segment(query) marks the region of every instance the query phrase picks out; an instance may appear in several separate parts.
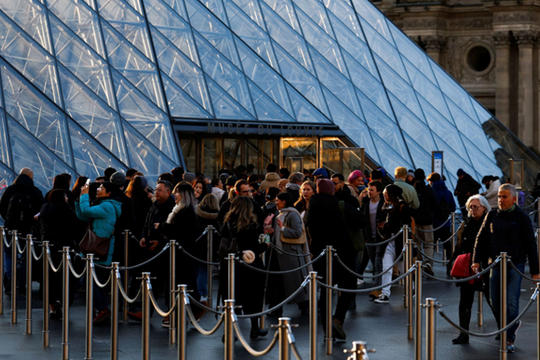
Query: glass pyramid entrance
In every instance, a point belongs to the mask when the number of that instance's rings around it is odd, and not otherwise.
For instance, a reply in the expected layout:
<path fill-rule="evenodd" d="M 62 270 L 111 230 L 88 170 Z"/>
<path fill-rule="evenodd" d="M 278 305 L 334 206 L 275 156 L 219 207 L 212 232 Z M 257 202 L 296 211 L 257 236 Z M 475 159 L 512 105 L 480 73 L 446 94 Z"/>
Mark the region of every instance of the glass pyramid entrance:
<path fill-rule="evenodd" d="M 51 188 L 53 175 L 63 172 L 98 177 L 108 165 L 120 169 L 135 167 L 152 178 L 184 162 L 173 127 L 176 122 L 218 120 L 336 124 L 354 145 L 364 148 L 372 161 L 390 170 L 397 166 L 430 169 L 432 150 L 444 150 L 445 172 L 451 188 L 455 186 L 457 169 L 462 168 L 478 180 L 488 174 L 501 176 L 508 173 L 506 160 L 510 157 L 526 159 L 530 179 L 540 168 L 537 158 L 404 34 L 366 0 L 0 0 L 0 184 L 11 183 L 21 167 L 28 166 L 34 170 L 36 184 L 44 190 Z"/>

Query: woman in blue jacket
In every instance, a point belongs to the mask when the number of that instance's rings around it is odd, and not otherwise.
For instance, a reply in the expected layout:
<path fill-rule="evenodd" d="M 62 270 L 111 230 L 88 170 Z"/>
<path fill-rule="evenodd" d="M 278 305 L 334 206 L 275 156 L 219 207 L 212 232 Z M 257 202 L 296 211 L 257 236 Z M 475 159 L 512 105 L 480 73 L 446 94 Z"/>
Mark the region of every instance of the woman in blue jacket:
<path fill-rule="evenodd" d="M 102 183 L 97 190 L 96 199 L 90 205 L 89 194 L 89 186 L 85 185 L 81 190 L 81 195 L 79 201 L 75 203 L 76 214 L 79 219 L 89 222 L 95 234 L 99 237 L 110 238 L 110 245 L 108 254 L 106 258 L 95 262 L 95 263 L 110 266 L 112 261 L 112 256 L 114 249 L 114 231 L 116 222 L 121 213 L 121 202 L 112 196 L 116 189 L 112 183 Z M 107 305 L 107 291 L 99 287 L 94 283 L 94 306 L 97 311 L 97 315 L 93 319 L 94 324 L 99 323 L 109 318 L 111 313 Z M 96 267 L 96 273 L 101 283 L 105 282 L 110 272 Z"/>

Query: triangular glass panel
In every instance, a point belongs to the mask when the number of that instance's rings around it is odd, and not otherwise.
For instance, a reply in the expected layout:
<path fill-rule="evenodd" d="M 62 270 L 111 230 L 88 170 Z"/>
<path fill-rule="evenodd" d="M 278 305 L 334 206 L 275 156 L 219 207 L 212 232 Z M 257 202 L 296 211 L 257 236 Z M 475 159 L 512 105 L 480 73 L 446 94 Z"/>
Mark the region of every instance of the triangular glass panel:
<path fill-rule="evenodd" d="M 61 105 L 54 62 L 49 53 L 42 48 L 10 19 L 0 11 L 0 34 L 2 34 L 2 42 L 0 46 L 0 55 L 36 86 L 42 92 L 52 100 Z"/>
<path fill-rule="evenodd" d="M 223 5 L 222 0 L 198 0 L 202 3 L 218 18 L 224 23 L 224 24 L 229 25 L 229 23 L 227 17 L 226 12 Z"/>
<path fill-rule="evenodd" d="M 314 49 L 310 47 L 310 53 L 312 54 L 313 62 L 319 75 L 319 79 L 324 86 L 325 86 L 352 111 L 357 114 L 361 113 L 360 107 L 358 103 L 352 83 L 346 78 Z"/>
<path fill-rule="evenodd" d="M 265 4 L 261 4 L 270 36 L 280 46 L 302 66 L 312 74 L 314 74 L 314 70 L 312 65 L 304 38 L 289 27 L 285 21 L 284 21 Z M 274 50 L 276 51 L 277 46 L 274 46 Z"/>
<path fill-rule="evenodd" d="M 379 58 L 375 56 L 382 79 L 386 88 L 394 95 L 409 109 L 419 118 L 423 117 L 415 92 L 412 87 L 408 84 L 399 76 Z"/>
<path fill-rule="evenodd" d="M 10 68 L 0 60 L 2 75 L 2 84 L 4 89 L 5 110 L 25 128 L 38 139 L 54 153 L 67 163 L 72 165 L 72 158 L 69 146 L 69 139 L 65 116 L 58 108 L 31 85 L 27 81 L 22 79 Z"/>
<path fill-rule="evenodd" d="M 472 142 L 467 139 L 463 139 L 464 143 L 469 153 L 472 165 L 481 178 L 487 175 L 500 175 L 501 171 L 495 164 L 492 160 L 485 156 L 483 152 L 475 146 L 473 142 Z"/>
<path fill-rule="evenodd" d="M 421 121 L 408 109 L 394 96 L 390 94 L 390 99 L 396 115 L 400 128 L 418 143 L 426 152 L 430 153 L 436 149 L 436 147 L 430 130 L 425 123 Z"/>
<path fill-rule="evenodd" d="M 283 78 L 279 75 L 263 61 L 249 48 L 241 42 L 237 41 L 238 48 L 244 71 L 248 78 L 252 80 L 255 84 L 271 98 L 282 108 L 287 111 L 289 115 L 294 116 Z"/>
<path fill-rule="evenodd" d="M 167 97 L 170 114 L 174 117 L 195 118 L 200 118 L 205 119 L 212 117 L 198 105 L 195 100 L 183 91 L 177 83 L 172 81 L 168 76 L 162 73 L 162 79 L 165 93 Z"/>
<path fill-rule="evenodd" d="M 88 89 L 73 76 L 70 72 L 60 65 L 59 71 L 63 94 L 64 94 L 65 110 L 69 116 L 73 119 L 105 147 L 123 162 L 127 163 L 128 159 L 122 132 L 120 119 L 119 115 L 101 101 Z"/>
<path fill-rule="evenodd" d="M 162 72 L 166 73 L 169 77 L 201 106 L 207 111 L 211 113 L 211 106 L 204 78 L 204 73 L 197 65 L 192 62 L 181 52 L 174 46 L 159 32 L 152 28 L 152 34 L 160 68 Z"/>
<path fill-rule="evenodd" d="M 361 95 L 359 97 L 365 119 L 372 132 L 377 134 L 395 151 L 400 154 L 400 156 L 406 159 L 410 158 L 408 151 L 405 144 L 400 130 L 397 125 L 369 100 L 365 96 Z"/>
<path fill-rule="evenodd" d="M 75 2 L 71 0 L 48 0 L 47 3 L 49 10 L 53 13 L 81 39 L 90 46 L 101 56 L 105 58 L 106 54 L 103 41 L 99 27 L 99 16 L 93 11 L 83 2 Z"/>
<path fill-rule="evenodd" d="M 173 44 L 187 56 L 191 61 L 200 66 L 200 63 L 198 59 L 197 52 L 191 28 L 187 22 L 160 0 L 144 0 L 148 20 L 151 23 Z M 152 38 L 155 38 L 156 34 L 151 27 L 151 32 Z M 161 61 L 160 56 L 156 54 L 159 62 Z"/>
<path fill-rule="evenodd" d="M 292 29 L 301 34 L 301 29 L 295 14 L 294 7 L 291 0 L 263 0 L 265 3 L 260 2 L 263 13 L 270 8 L 272 12 L 274 12 L 292 28 Z M 263 15 L 268 17 L 269 13 Z M 267 25 L 270 31 L 269 24 Z M 265 21 L 268 23 L 268 20 Z"/>
<path fill-rule="evenodd" d="M 441 90 L 444 93 L 466 113 L 473 113 L 474 111 L 470 99 L 470 95 L 454 80 L 443 70 L 441 69 L 439 65 L 433 62 L 432 67 Z"/>
<path fill-rule="evenodd" d="M 313 104 L 317 108 L 327 116 L 330 116 L 320 88 L 320 84 L 315 77 L 311 76 L 310 73 L 301 66 L 284 51 L 280 47 L 275 47 L 276 52 L 282 73 L 283 77 L 291 84 Z"/>
<path fill-rule="evenodd" d="M 105 19 L 126 39 L 132 44 L 151 61 L 154 61 L 154 57 L 151 48 L 149 35 L 145 20 L 142 16 L 129 5 L 122 0 L 96 0 L 98 7 L 100 16 Z"/>
<path fill-rule="evenodd" d="M 291 86 L 287 83 L 287 88 L 291 101 L 294 110 L 296 115 L 296 119 L 298 122 L 321 123 L 331 123 L 331 121 L 317 110 L 315 107 L 302 96 Z"/>
<path fill-rule="evenodd" d="M 132 84 L 115 71 L 113 71 L 113 80 L 115 85 L 118 104 L 122 117 L 128 121 L 146 138 L 174 161 L 178 161 L 176 146 L 173 138 L 173 134 L 169 118 L 150 101 L 134 88 Z"/>
<path fill-rule="evenodd" d="M 197 33 L 195 37 L 204 71 L 208 75 L 237 101 L 241 105 L 253 115 L 254 111 L 244 74 L 225 59 L 221 57 L 219 53 L 199 35 Z"/>
<path fill-rule="evenodd" d="M 335 37 L 324 7 L 319 0 L 294 0 L 295 5 L 303 12 L 312 19 L 312 21 L 320 27 L 327 34 L 335 40 Z M 298 18 L 303 27 L 303 20 Z M 308 32 L 304 31 L 304 36 L 306 36 Z M 297 10 L 297 15 L 300 16 L 299 12 Z"/>
<path fill-rule="evenodd" d="M 425 149 L 424 149 L 413 140 L 408 135 L 404 134 L 405 139 L 409 150 L 414 161 L 414 165 L 415 169 L 422 168 L 426 173 L 430 172 L 431 166 L 431 155 L 427 153 Z"/>
<path fill-rule="evenodd" d="M 248 81 L 249 86 L 253 99 L 257 114 L 257 120 L 267 121 L 290 122 L 296 121 L 293 119 L 282 109 L 273 101 L 260 89 L 252 82 Z"/>
<path fill-rule="evenodd" d="M 39 188 L 44 194 L 52 188 L 52 183 L 54 176 L 63 173 L 69 173 L 75 176 L 77 175 L 75 171 L 60 159 L 48 150 L 43 144 L 21 127 L 17 121 L 8 116 L 8 126 L 10 134 L 10 141 L 13 157 L 13 168 L 20 169 L 24 167 L 28 167 L 32 169 L 34 174 L 33 178 L 35 186 Z"/>
<path fill-rule="evenodd" d="M 51 41 L 50 41 L 48 29 L 48 21 L 46 11 L 42 4 L 35 0 L 0 0 L 0 9 L 13 20 L 29 35 L 39 44 L 50 53 L 52 53 Z"/>
<path fill-rule="evenodd" d="M 186 5 L 192 27 L 196 30 L 214 47 L 230 61 L 239 68 L 241 67 L 231 31 L 210 12 L 196 0 L 186 0 Z"/>
<path fill-rule="evenodd" d="M 449 146 L 446 142 L 436 135 L 434 135 L 436 144 L 438 145 L 438 151 L 444 151 L 444 163 L 447 170 L 448 171 L 455 176 L 457 173 L 457 169 L 461 168 L 466 172 L 475 178 L 475 171 L 468 161 L 466 161 L 455 152 L 453 147 Z M 445 176 L 448 177 L 448 172 Z"/>
<path fill-rule="evenodd" d="M 77 37 L 57 19 L 51 16 L 51 29 L 56 57 L 59 61 L 90 89 L 111 107 L 116 110 L 113 90 L 109 70 L 109 65 L 86 44 Z"/>
<path fill-rule="evenodd" d="M 7 135 L 8 135 L 4 110 L 0 106 L 0 161 L 9 166 L 11 165 L 10 151 L 9 146 L 8 139 Z"/>
<path fill-rule="evenodd" d="M 232 99 L 229 95 L 207 76 L 207 82 L 216 118 L 219 119 L 254 120 L 254 117 L 250 114 Z"/>
<path fill-rule="evenodd" d="M 124 121 L 123 124 L 126 141 L 128 145 L 128 150 L 130 157 L 130 166 L 139 170 L 148 178 L 149 182 L 155 182 L 157 179 L 157 175 L 169 171 L 177 166 L 178 162 L 174 162 L 172 161 L 143 137 L 128 123 Z"/>
<path fill-rule="evenodd" d="M 380 159 L 377 151 L 371 136 L 371 132 L 367 126 L 364 119 L 351 112 L 337 97 L 330 93 L 327 89 L 323 88 L 324 93 L 332 115 L 334 124 L 338 126 L 347 136 L 351 140 L 359 147 L 365 148 L 367 153 L 371 159 L 377 163 L 380 163 Z"/>
<path fill-rule="evenodd" d="M 368 1 L 362 0 L 353 0 L 354 7 L 358 15 L 362 17 L 365 20 L 380 34 L 391 44 L 393 45 L 393 39 L 387 24 L 385 16 L 372 4 Z"/>
<path fill-rule="evenodd" d="M 364 41 L 364 37 L 359 23 L 355 13 L 351 6 L 342 0 L 324 0 L 323 2 L 329 12 L 329 16 L 332 25 L 336 34 L 337 39 L 339 40 L 339 36 L 337 33 L 343 30 L 339 30 L 344 24 L 348 29 L 358 37 Z"/>
<path fill-rule="evenodd" d="M 0 198 L 2 197 L 5 190 L 8 186 L 12 184 L 16 177 L 12 170 L 4 164 L 0 162 Z M 0 218 L 0 225 L 4 225 L 4 222 L 1 216 Z"/>
<path fill-rule="evenodd" d="M 181 16 L 184 20 L 189 21 L 189 18 L 187 14 L 187 10 L 185 8 L 184 1 L 182 0 L 162 0 L 167 4 L 168 4 L 170 8 L 174 10 L 177 14 Z"/>
<path fill-rule="evenodd" d="M 472 103 L 474 108 L 475 108 L 479 123 L 481 125 L 495 117 L 487 110 L 477 101 L 473 99 Z"/>
<path fill-rule="evenodd" d="M 96 142 L 94 138 L 89 135 L 71 120 L 69 120 L 69 128 L 77 172 L 90 178 L 94 178 L 102 175 L 105 169 L 112 167 L 118 170 L 118 171 L 127 169 L 125 165 L 115 158 L 106 150 Z"/>
<path fill-rule="evenodd" d="M 392 146 L 383 140 L 376 134 L 372 132 L 373 136 L 373 140 L 378 151 L 381 159 L 381 163 L 387 171 L 388 173 L 392 173 L 395 168 L 400 166 L 405 167 L 409 169 L 414 167 L 410 160 L 406 160 L 404 159 L 394 151 Z"/>
<path fill-rule="evenodd" d="M 451 117 L 446 104 L 442 93 L 439 88 L 432 83 L 415 67 L 411 64 L 408 60 L 404 59 L 404 62 L 410 77 L 412 84 L 414 88 L 422 97 L 436 108 L 444 117 L 450 121 Z"/>
<path fill-rule="evenodd" d="M 225 3 L 228 15 L 231 22 L 231 28 L 238 37 L 240 38 L 263 59 L 273 68 L 277 68 L 277 62 L 274 55 L 270 39 L 268 35 L 249 19 L 245 13 L 238 8 L 231 0 L 225 0 Z"/>
<path fill-rule="evenodd" d="M 135 49 L 129 46 L 120 34 L 119 34 L 109 25 L 102 23 L 103 30 L 110 64 L 117 70 L 151 100 L 163 110 L 165 110 L 165 106 L 163 96 L 157 73 L 156 66 Z"/>
<path fill-rule="evenodd" d="M 344 63 L 339 47 L 336 42 L 325 33 L 308 18 L 305 14 L 298 10 L 298 17 L 304 31 L 305 39 L 337 69 L 345 76 L 348 77 L 347 70 Z"/>
<path fill-rule="evenodd" d="M 266 25 L 265 27 L 263 16 L 257 0 L 233 0 L 236 5 L 254 22 L 258 25 L 261 29 L 266 30 Z"/>
<path fill-rule="evenodd" d="M 340 44 L 344 58 L 352 58 L 362 65 L 366 69 L 375 77 L 379 77 L 371 52 L 366 43 L 350 32 L 347 28 L 342 25 L 335 26 L 339 44 Z M 348 71 L 352 74 L 352 69 Z"/>

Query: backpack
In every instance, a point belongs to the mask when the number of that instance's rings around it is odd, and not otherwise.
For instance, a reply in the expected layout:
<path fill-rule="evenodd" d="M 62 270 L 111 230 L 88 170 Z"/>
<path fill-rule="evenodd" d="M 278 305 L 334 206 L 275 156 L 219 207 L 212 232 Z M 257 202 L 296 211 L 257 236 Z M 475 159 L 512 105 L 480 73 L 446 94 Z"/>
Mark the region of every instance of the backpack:
<path fill-rule="evenodd" d="M 523 207 L 525 204 L 525 193 L 523 191 L 519 190 L 518 193 L 518 205 L 519 207 Z"/>
<path fill-rule="evenodd" d="M 411 221 L 410 225 L 410 229 L 412 232 L 412 233 L 416 234 L 416 226 L 414 217 L 410 216 Z M 402 211 L 404 204 L 401 204 L 400 208 L 400 212 Z"/>
<path fill-rule="evenodd" d="M 345 201 L 339 201 L 339 206 L 342 217 L 348 232 L 353 244 L 355 250 L 358 252 L 364 251 L 365 247 L 365 238 L 363 229 L 360 228 L 356 229 L 351 229 L 347 224 L 345 220 Z"/>
<path fill-rule="evenodd" d="M 441 220 L 447 220 L 450 215 L 452 211 L 451 210 L 450 205 L 446 200 L 444 194 L 439 203 L 439 207 L 441 216 Z"/>
<path fill-rule="evenodd" d="M 219 248 L 219 260 L 220 262 L 225 261 L 230 253 L 237 253 L 238 249 L 236 237 L 232 235 L 230 224 L 228 221 L 227 226 L 230 236 L 222 236 Z"/>
<path fill-rule="evenodd" d="M 7 213 L 5 221 L 5 225 L 8 229 L 13 230 L 17 230 L 21 231 L 26 228 L 31 224 L 33 217 L 37 211 L 32 210 L 32 199 L 29 193 L 23 192 L 15 192 L 9 202 L 8 207 Z"/>

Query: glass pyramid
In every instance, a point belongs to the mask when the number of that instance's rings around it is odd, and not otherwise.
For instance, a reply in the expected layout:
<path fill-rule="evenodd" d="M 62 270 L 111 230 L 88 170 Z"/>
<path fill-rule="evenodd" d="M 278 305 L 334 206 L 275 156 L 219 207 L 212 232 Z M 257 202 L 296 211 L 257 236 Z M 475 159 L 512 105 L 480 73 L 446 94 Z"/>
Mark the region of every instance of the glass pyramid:
<path fill-rule="evenodd" d="M 414 43 L 367 0 L 0 0 L 0 195 L 6 183 L 11 183 L 22 166 L 33 166 L 37 185 L 47 191 L 56 173 L 67 171 L 74 175 L 99 176 L 108 165 L 124 170 L 130 167 L 141 169 L 153 180 L 161 172 L 185 163 L 173 129 L 175 123 L 215 120 L 321 123 L 337 125 L 352 144 L 366 149 L 367 155 L 373 162 L 391 171 L 397 166 L 430 169 L 432 150 L 444 150 L 445 173 L 451 189 L 456 185 L 456 171 L 461 167 L 479 181 L 485 175 L 509 176 L 508 158 L 526 159 L 526 187 L 540 168 L 540 160 Z"/>

